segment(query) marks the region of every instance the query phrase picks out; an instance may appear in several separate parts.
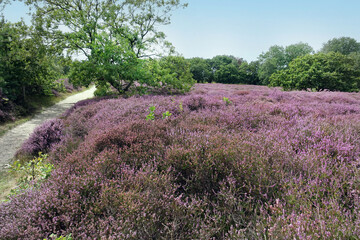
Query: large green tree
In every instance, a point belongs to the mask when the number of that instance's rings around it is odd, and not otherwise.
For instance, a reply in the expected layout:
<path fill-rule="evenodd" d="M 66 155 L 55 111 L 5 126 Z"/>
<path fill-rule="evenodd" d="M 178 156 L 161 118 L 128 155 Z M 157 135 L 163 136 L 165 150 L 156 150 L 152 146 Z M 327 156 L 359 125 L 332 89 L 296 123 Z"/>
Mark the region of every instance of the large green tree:
<path fill-rule="evenodd" d="M 354 68 L 355 62 L 354 58 L 338 53 L 331 52 L 327 54 L 321 53 L 310 55 L 297 58 L 291 62 L 288 69 L 285 69 L 273 74 L 270 78 L 270 86 L 280 86 L 284 88 L 284 90 L 304 90 L 309 89 L 322 90 L 327 89 L 333 91 L 359 91 L 360 87 L 360 68 Z"/>
<path fill-rule="evenodd" d="M 283 69 L 286 65 L 286 60 L 284 52 L 284 47 L 276 45 L 270 47 L 268 51 L 266 53 L 262 53 L 258 58 L 259 62 L 260 62 L 259 73 L 259 79 L 260 77 L 262 83 L 266 85 L 269 81 L 270 76 L 277 71 Z"/>
<path fill-rule="evenodd" d="M 176 56 L 167 56 L 157 61 L 159 65 L 159 71 L 157 71 L 157 77 L 159 80 L 160 85 L 166 89 L 171 92 L 173 88 L 181 90 L 184 92 L 189 91 L 195 82 L 192 76 L 190 69 L 190 65 L 188 61 L 186 61 L 184 57 Z M 152 72 L 154 71 L 149 71 Z"/>
<path fill-rule="evenodd" d="M 169 24 L 171 12 L 178 8 L 187 6 L 178 0 L 58 0 L 28 0 L 24 2 L 36 8 L 35 25 L 43 31 L 54 45 L 67 49 L 69 54 L 81 54 L 86 60 L 76 62 L 74 69 L 84 74 L 75 73 L 69 77 L 75 82 L 87 85 L 93 82 L 99 85 L 111 84 L 119 92 L 123 92 L 128 90 L 144 76 L 144 63 L 142 59 L 155 55 L 160 55 L 159 50 L 172 50 L 171 45 L 165 41 L 165 34 L 157 29 L 159 25 Z M 149 81 L 147 85 L 151 85 L 152 81 Z M 182 88 L 181 84 L 176 86 Z"/>
<path fill-rule="evenodd" d="M 240 65 L 240 64 L 242 61 L 242 59 L 238 59 L 235 57 L 231 55 L 218 55 L 214 57 L 209 61 L 212 71 L 215 72 L 221 68 L 221 66 L 232 64 L 235 65 Z"/>
<path fill-rule="evenodd" d="M 219 83 L 225 83 L 232 84 L 241 83 L 243 78 L 244 78 L 243 74 L 241 73 L 238 65 L 233 64 L 229 63 L 231 64 L 221 65 L 220 67 L 215 73 L 215 81 Z"/>
<path fill-rule="evenodd" d="M 290 62 L 297 57 L 302 56 L 313 53 L 313 48 L 306 43 L 299 43 L 290 45 L 286 47 L 279 46 L 277 45 L 271 46 L 267 52 L 260 55 L 258 59 L 260 63 L 258 74 L 263 84 L 267 85 L 269 82 L 270 76 L 274 73 L 280 70 L 287 68 Z"/>
<path fill-rule="evenodd" d="M 242 81 L 242 77 L 243 77 L 239 69 L 239 68 L 241 64 L 244 60 L 241 58 L 237 58 L 231 55 L 218 55 L 209 60 L 210 68 L 211 66 L 211 71 L 213 75 L 212 79 L 216 82 L 221 83 L 241 83 Z"/>
<path fill-rule="evenodd" d="M 27 26 L 22 22 L 13 24 L 5 22 L 5 20 L 0 20 L 0 88 L 2 91 L 9 99 L 18 103 L 23 103 L 27 95 L 40 94 L 51 94 L 51 90 L 54 82 L 59 73 L 54 69 L 52 64 L 54 60 L 55 51 L 44 44 L 42 39 L 33 28 Z"/>
<path fill-rule="evenodd" d="M 314 51 L 312 47 L 308 44 L 307 43 L 299 42 L 300 43 L 292 44 L 290 45 L 285 47 L 285 56 L 286 64 L 287 66 L 290 62 L 298 57 L 303 56 L 314 53 Z"/>
<path fill-rule="evenodd" d="M 253 61 L 249 63 L 246 61 L 244 61 L 240 66 L 240 75 L 242 76 L 241 83 L 249 84 L 258 85 L 261 83 L 258 75 L 259 63 L 258 61 Z"/>
<path fill-rule="evenodd" d="M 341 53 L 345 55 L 348 55 L 353 52 L 360 52 L 360 43 L 355 40 L 355 39 L 348 37 L 341 37 L 339 38 L 334 38 L 325 43 L 320 51 L 321 52 L 326 53 L 333 52 L 337 52 Z"/>
<path fill-rule="evenodd" d="M 205 59 L 197 57 L 196 58 L 192 58 L 187 61 L 190 63 L 190 70 L 193 75 L 193 78 L 199 83 L 209 82 L 213 81 L 213 74 L 210 63 L 209 59 Z"/>

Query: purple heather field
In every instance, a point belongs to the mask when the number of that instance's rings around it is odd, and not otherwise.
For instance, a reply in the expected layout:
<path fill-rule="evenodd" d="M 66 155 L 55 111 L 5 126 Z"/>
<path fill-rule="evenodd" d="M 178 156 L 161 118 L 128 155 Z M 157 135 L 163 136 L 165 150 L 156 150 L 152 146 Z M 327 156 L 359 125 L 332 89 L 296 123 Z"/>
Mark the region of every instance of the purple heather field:
<path fill-rule="evenodd" d="M 258 86 L 210 84 L 197 84 L 191 92 L 185 95 L 169 96 L 148 96 L 112 99 L 87 100 L 78 104 L 58 119 L 50 121 L 39 127 L 23 146 L 22 154 L 35 154 L 39 151 L 49 152 L 49 159 L 55 166 L 51 176 L 39 186 L 31 188 L 0 205 L 0 239 L 44 239 L 53 234 L 65 236 L 71 233 L 74 239 L 359 239 L 360 233 L 360 93 L 285 91 Z M 150 106 L 155 106 L 154 120 L 146 120 Z M 163 115 L 168 111 L 172 116 Z"/>

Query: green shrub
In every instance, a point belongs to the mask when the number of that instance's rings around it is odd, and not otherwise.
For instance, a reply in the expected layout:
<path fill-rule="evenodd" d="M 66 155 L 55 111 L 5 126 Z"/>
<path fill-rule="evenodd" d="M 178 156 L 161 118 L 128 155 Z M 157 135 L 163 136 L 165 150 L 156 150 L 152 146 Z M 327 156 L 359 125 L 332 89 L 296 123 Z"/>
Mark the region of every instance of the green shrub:
<path fill-rule="evenodd" d="M 65 236 L 60 236 L 58 237 L 57 235 L 53 234 L 51 234 L 50 237 L 52 240 L 73 240 L 72 235 L 70 234 L 64 237 Z M 48 239 L 43 239 L 46 240 Z"/>
<path fill-rule="evenodd" d="M 31 160 L 25 163 L 19 160 L 15 161 L 11 166 L 10 172 L 16 172 L 20 173 L 21 177 L 18 181 L 18 185 L 16 189 L 11 190 L 10 196 L 16 195 L 33 185 L 32 183 L 36 182 L 38 183 L 45 179 L 46 179 L 50 176 L 53 169 L 55 166 L 47 161 L 48 155 L 43 153 L 39 152 L 39 156 L 34 158 Z"/>
<path fill-rule="evenodd" d="M 155 120 L 155 111 L 156 107 L 154 106 L 153 106 L 149 107 L 149 109 L 150 113 L 146 116 L 146 120 Z"/>

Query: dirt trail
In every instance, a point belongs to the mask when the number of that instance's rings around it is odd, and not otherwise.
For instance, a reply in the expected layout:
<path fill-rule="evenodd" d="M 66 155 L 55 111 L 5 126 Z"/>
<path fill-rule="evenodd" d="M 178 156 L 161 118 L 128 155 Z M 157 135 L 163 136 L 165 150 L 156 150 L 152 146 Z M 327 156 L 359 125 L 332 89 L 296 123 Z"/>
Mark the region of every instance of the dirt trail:
<path fill-rule="evenodd" d="M 9 131 L 3 136 L 0 139 L 0 172 L 10 162 L 16 152 L 21 146 L 23 142 L 27 139 L 34 129 L 45 121 L 50 119 L 55 118 L 60 115 L 77 102 L 94 96 L 95 86 L 94 86 L 89 89 L 85 91 L 71 96 L 58 103 L 53 106 L 48 108 L 42 112 L 34 116 L 31 120 L 16 127 Z"/>

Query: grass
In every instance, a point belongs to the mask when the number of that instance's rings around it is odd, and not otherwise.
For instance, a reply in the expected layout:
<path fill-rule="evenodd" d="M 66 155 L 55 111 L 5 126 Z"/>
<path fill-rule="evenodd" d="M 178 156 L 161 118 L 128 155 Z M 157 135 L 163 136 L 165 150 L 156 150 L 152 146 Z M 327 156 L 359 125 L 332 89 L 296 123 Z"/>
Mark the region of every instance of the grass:
<path fill-rule="evenodd" d="M 11 190 L 17 186 L 17 184 L 19 177 L 20 177 L 18 173 L 12 172 L 7 171 L 6 169 L 2 169 L 1 171 L 0 169 L 0 202 L 4 201 L 9 194 L 10 194 Z"/>

